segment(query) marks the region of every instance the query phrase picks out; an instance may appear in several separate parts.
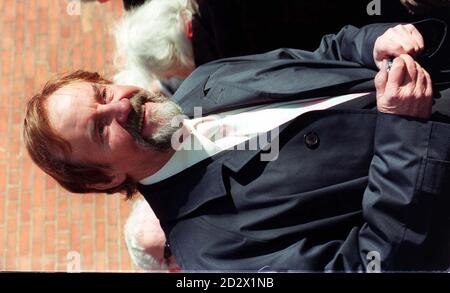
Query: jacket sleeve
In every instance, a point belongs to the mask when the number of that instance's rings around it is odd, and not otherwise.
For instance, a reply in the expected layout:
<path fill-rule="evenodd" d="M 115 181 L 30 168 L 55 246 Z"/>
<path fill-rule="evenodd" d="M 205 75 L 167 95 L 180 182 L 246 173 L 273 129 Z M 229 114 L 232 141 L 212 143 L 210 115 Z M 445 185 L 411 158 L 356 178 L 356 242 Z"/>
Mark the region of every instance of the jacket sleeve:
<path fill-rule="evenodd" d="M 376 270 L 385 271 L 430 269 L 425 266 L 430 265 L 434 270 L 443 268 L 433 267 L 433 261 L 425 256 L 430 254 L 430 249 L 437 249 L 439 243 L 448 243 L 448 233 L 443 233 L 432 239 L 430 235 L 436 225 L 448 223 L 448 209 L 438 212 L 440 202 L 448 202 L 449 189 L 450 171 L 448 136 L 450 132 L 450 125 L 413 120 L 399 116 L 379 113 L 375 132 L 374 155 L 370 166 L 368 184 L 363 196 L 362 202 L 364 223 L 360 228 L 354 228 L 336 250 L 330 262 L 326 265 L 325 270 L 340 271 L 367 271 Z M 436 217 L 444 220 L 437 224 L 432 222 Z M 442 256 L 449 253 L 442 251 Z M 450 258 L 443 263 L 450 263 Z"/>
<path fill-rule="evenodd" d="M 367 25 L 359 29 L 351 25 L 347 25 L 336 34 L 331 34 L 323 37 L 319 47 L 314 53 L 318 58 L 333 60 L 348 61 L 356 62 L 364 67 L 377 69 L 374 62 L 373 55 L 374 45 L 377 38 L 383 34 L 386 30 L 399 24 L 400 23 L 381 23 Z M 447 37 L 447 26 L 443 21 L 436 19 L 428 19 L 412 23 L 421 34 L 424 40 L 425 48 L 418 60 L 425 61 L 431 58 L 440 59 L 448 46 Z"/>

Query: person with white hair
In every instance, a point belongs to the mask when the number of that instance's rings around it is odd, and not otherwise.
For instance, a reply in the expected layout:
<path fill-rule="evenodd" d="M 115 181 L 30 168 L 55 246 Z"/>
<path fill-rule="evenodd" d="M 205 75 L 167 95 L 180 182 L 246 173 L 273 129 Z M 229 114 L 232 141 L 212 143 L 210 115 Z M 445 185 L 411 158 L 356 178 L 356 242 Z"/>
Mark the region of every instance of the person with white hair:
<path fill-rule="evenodd" d="M 131 11 L 125 15 L 115 28 L 115 35 L 117 48 L 116 57 L 124 68 L 132 68 L 137 72 L 142 73 L 145 77 L 151 70 L 151 75 L 155 76 L 159 79 L 167 79 L 171 77 L 185 78 L 195 67 L 191 42 L 188 37 L 189 35 L 189 24 L 195 9 L 190 0 L 153 0 L 147 2 L 137 9 Z"/>
<path fill-rule="evenodd" d="M 261 53 L 280 48 L 294 48 L 312 50 L 317 47 L 322 36 L 338 30 L 346 24 L 360 26 L 375 22 L 406 22 L 417 21 L 416 16 L 407 11 L 422 10 L 427 13 L 422 4 L 429 6 L 445 5 L 449 0 L 383 0 L 379 3 L 383 11 L 380 15 L 367 15 L 367 1 L 354 0 L 338 1 L 318 0 L 312 1 L 290 0 L 148 0 L 138 3 L 118 21 L 114 33 L 116 41 L 116 67 L 121 71 L 118 75 L 139 75 L 163 90 L 166 95 L 172 95 L 182 82 L 196 67 L 217 59 Z M 439 17 L 436 9 L 428 12 L 428 16 Z"/>
<path fill-rule="evenodd" d="M 132 210 L 126 222 L 124 231 L 127 248 L 130 256 L 134 264 L 147 271 L 177 271 L 179 268 L 173 255 L 171 255 L 170 248 L 159 222 L 149 205 L 144 199 L 139 199 L 134 202 Z"/>

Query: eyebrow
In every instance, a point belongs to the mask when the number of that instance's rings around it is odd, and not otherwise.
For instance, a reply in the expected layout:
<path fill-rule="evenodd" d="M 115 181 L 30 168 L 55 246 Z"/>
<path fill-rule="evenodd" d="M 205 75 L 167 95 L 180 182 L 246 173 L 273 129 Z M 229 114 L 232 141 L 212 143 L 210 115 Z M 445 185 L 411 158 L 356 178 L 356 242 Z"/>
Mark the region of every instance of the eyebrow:
<path fill-rule="evenodd" d="M 94 92 L 94 95 L 96 102 L 100 103 L 104 102 L 102 100 L 102 95 L 101 91 L 100 86 L 94 83 L 91 84 L 91 85 Z"/>
<path fill-rule="evenodd" d="M 94 118 L 94 119 L 89 122 L 87 129 L 87 133 L 91 141 L 91 142 L 96 143 L 98 141 L 96 133 L 97 125 L 97 119 Z M 96 101 L 96 102 L 101 103 L 102 100 L 100 87 L 97 84 L 93 83 L 91 85 L 94 93 L 94 97 Z"/>

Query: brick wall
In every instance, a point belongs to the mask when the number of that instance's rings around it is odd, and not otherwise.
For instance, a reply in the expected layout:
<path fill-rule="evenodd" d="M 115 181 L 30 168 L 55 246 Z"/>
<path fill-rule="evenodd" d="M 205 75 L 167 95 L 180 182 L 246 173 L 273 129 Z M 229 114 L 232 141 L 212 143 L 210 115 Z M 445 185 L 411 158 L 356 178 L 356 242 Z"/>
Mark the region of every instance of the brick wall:
<path fill-rule="evenodd" d="M 71 7 L 68 0 L 0 0 L 0 51 L 1 55 L 0 116 L 0 271 L 31 271 L 66 271 L 68 267 L 76 269 L 77 258 L 79 254 L 82 271 L 126 271 L 135 270 L 126 251 L 122 228 L 132 203 L 124 201 L 122 195 L 79 195 L 66 193 L 50 178 L 32 164 L 23 145 L 21 130 L 25 101 L 49 78 L 60 72 L 82 69 L 97 71 L 111 78 L 113 71 L 111 63 L 114 45 L 109 34 L 110 25 L 122 14 L 122 0 L 113 0 L 102 5 L 96 2 L 81 3 L 77 0 L 70 0 Z"/>

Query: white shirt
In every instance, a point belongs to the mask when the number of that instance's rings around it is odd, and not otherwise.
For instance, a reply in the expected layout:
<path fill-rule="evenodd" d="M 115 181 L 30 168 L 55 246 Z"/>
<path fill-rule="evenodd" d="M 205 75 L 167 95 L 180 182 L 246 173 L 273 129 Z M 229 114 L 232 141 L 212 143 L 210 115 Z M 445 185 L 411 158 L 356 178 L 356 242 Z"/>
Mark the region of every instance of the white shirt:
<path fill-rule="evenodd" d="M 153 184 L 168 178 L 182 171 L 207 158 L 219 153 L 224 150 L 231 148 L 261 133 L 265 133 L 307 112 L 326 109 L 357 98 L 365 95 L 368 93 L 362 93 L 358 94 L 352 94 L 328 98 L 309 100 L 299 100 L 239 109 L 209 116 L 183 120 L 183 129 L 179 133 L 180 137 L 184 134 L 184 139 L 182 143 L 172 144 L 177 151 L 161 169 L 152 175 L 140 181 L 141 184 L 146 185 Z"/>

